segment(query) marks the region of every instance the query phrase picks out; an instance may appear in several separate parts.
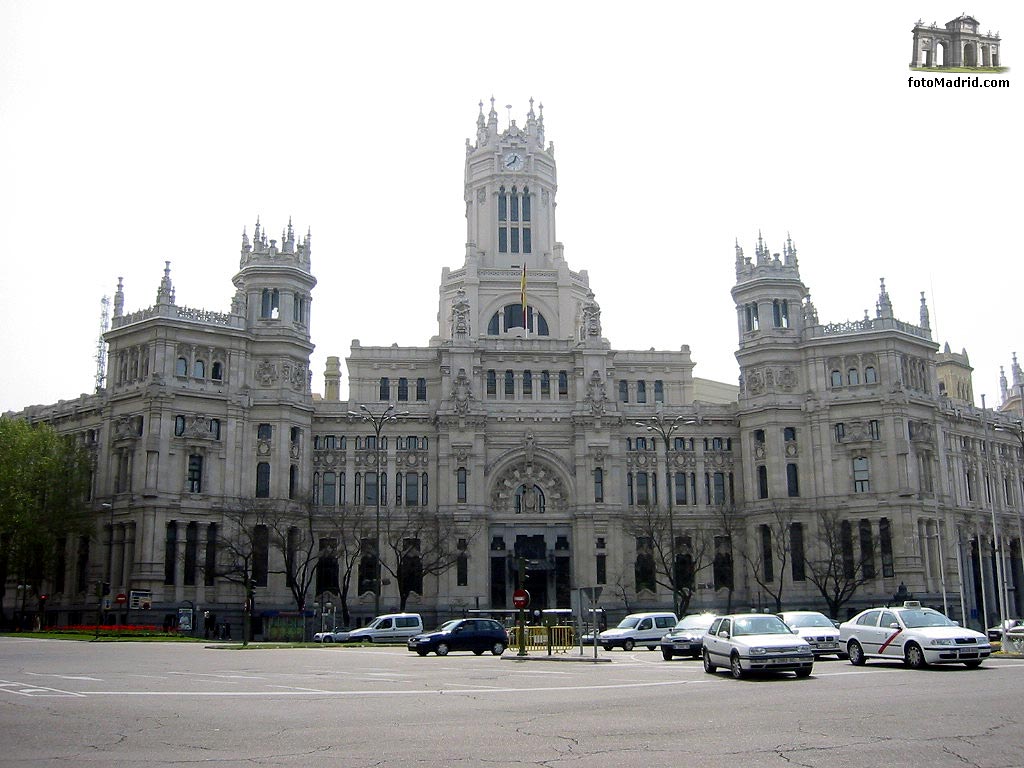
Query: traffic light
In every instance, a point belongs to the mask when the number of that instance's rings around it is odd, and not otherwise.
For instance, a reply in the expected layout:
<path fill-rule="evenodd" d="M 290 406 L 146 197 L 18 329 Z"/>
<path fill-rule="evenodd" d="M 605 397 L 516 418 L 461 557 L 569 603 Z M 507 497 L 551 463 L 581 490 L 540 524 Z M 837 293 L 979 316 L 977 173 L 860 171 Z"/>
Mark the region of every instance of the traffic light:
<path fill-rule="evenodd" d="M 111 591 L 111 583 L 106 581 L 101 583 L 101 595 L 106 596 L 110 595 Z"/>

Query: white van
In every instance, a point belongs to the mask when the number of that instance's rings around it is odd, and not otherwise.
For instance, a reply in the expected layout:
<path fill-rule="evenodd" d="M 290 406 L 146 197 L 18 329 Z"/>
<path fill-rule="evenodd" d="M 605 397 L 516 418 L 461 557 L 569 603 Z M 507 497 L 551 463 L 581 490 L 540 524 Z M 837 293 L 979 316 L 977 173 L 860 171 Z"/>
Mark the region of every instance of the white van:
<path fill-rule="evenodd" d="M 657 649 L 663 636 L 669 632 L 677 623 L 677 617 L 672 612 L 647 612 L 628 615 L 615 627 L 598 634 L 598 642 L 606 651 L 619 646 L 627 652 L 640 645 L 646 646 L 650 650 Z"/>
<path fill-rule="evenodd" d="M 335 640 L 339 642 L 385 642 L 404 643 L 411 637 L 425 631 L 420 614 L 403 613 L 401 614 L 390 614 L 379 616 L 367 625 L 347 633 L 335 633 Z"/>

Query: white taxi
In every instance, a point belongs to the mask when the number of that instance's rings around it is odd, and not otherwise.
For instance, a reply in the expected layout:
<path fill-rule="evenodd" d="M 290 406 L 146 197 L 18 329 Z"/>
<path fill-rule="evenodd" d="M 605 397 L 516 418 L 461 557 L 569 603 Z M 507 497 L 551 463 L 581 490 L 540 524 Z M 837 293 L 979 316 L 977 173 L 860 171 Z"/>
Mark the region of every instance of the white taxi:
<path fill-rule="evenodd" d="M 863 665 L 868 658 L 894 659 L 902 661 L 911 668 L 920 669 L 932 664 L 962 663 L 969 668 L 976 668 L 992 653 L 987 635 L 962 627 L 936 610 L 922 607 L 919 601 L 905 601 L 902 607 L 869 608 L 840 625 L 840 642 L 844 646 L 852 664 Z"/>

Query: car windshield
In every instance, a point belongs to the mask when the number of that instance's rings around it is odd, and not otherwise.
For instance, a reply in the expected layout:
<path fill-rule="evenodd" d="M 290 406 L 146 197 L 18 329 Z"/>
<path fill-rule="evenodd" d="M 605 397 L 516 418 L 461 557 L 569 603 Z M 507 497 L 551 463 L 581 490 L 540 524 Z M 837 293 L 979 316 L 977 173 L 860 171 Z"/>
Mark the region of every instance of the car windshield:
<path fill-rule="evenodd" d="M 796 628 L 823 627 L 834 628 L 834 625 L 828 618 L 821 614 L 808 614 L 806 615 L 791 615 L 786 618 L 786 622 L 791 627 Z"/>
<path fill-rule="evenodd" d="M 619 628 L 633 628 L 637 625 L 640 620 L 638 617 L 626 617 L 616 626 Z"/>
<path fill-rule="evenodd" d="M 435 631 L 446 631 L 451 629 L 458 624 L 460 620 L 454 619 L 446 622 L 439 626 Z"/>
<path fill-rule="evenodd" d="M 926 609 L 901 610 L 900 615 L 906 627 L 911 628 L 952 626 L 959 626 L 938 611 Z"/>
<path fill-rule="evenodd" d="M 776 616 L 759 616 L 738 618 L 734 620 L 733 636 L 769 634 L 791 634 L 791 629 Z"/>
<path fill-rule="evenodd" d="M 702 614 L 703 615 L 693 615 L 687 616 L 680 620 L 675 626 L 676 629 L 696 629 L 705 630 L 710 627 L 714 620 L 715 616 Z"/>

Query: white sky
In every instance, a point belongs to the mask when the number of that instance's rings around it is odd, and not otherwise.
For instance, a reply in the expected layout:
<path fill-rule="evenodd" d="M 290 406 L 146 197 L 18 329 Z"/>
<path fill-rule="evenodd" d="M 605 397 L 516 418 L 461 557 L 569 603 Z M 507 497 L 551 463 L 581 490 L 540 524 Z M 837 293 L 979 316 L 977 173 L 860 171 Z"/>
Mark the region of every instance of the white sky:
<path fill-rule="evenodd" d="M 1020 350 L 1022 125 L 1024 6 L 1002 2 L 834 3 L 464 3 L 48 2 L 0 1 L 0 225 L 2 274 L 0 412 L 92 392 L 101 301 L 124 276 L 127 312 L 152 305 L 165 260 L 170 260 L 178 305 L 228 311 L 243 225 L 251 233 L 257 215 L 275 239 L 292 215 L 297 232 L 314 234 L 313 389 L 322 393 L 324 358 L 347 355 L 353 337 L 368 345 L 425 345 L 437 331 L 437 288 L 442 267 L 462 265 L 466 235 L 463 197 L 464 141 L 474 136 L 478 101 L 494 94 L 503 130 L 507 103 L 521 125 L 531 96 L 544 104 L 547 138 L 555 143 L 559 175 L 557 235 L 571 270 L 587 269 L 602 312 L 603 332 L 616 349 L 674 349 L 689 343 L 699 376 L 735 383 L 734 237 L 751 257 L 759 228 L 775 253 L 790 231 L 822 322 L 860 319 L 874 305 L 883 276 L 898 318 L 917 323 L 920 291 L 927 291 L 937 341 L 969 350 L 977 393 L 997 405 L 999 368 Z M 1002 38 L 1011 89 L 910 89 L 907 84 L 915 20 L 946 22 L 965 10 Z"/>

